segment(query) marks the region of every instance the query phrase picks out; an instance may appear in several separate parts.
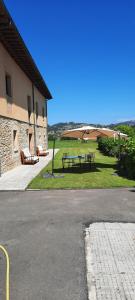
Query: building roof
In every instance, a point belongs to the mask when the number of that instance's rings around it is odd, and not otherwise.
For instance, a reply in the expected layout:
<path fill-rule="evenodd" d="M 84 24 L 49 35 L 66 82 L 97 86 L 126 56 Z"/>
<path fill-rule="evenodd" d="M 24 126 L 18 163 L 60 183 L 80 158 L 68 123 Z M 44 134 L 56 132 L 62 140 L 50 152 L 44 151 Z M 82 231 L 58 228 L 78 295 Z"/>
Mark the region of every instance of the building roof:
<path fill-rule="evenodd" d="M 22 38 L 14 22 L 11 17 L 2 0 L 0 0 L 0 41 L 4 46 L 9 53 L 16 62 L 29 78 L 37 88 L 43 96 L 47 99 L 52 99 L 52 96 L 45 82 L 36 65 Z"/>

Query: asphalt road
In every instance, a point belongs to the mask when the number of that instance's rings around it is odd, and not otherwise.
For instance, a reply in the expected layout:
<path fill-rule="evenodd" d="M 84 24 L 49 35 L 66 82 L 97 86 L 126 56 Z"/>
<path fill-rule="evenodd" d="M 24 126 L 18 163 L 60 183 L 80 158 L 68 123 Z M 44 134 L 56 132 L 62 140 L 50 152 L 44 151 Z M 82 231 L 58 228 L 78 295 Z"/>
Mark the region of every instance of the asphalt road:
<path fill-rule="evenodd" d="M 84 245 L 84 229 L 87 224 L 97 221 L 108 221 L 135 222 L 135 191 L 126 189 L 109 190 L 53 191 L 47 191 L 5 192 L 0 192 L 0 244 L 4 245 L 9 252 L 11 263 L 11 300 L 87 300 L 86 271 Z M 4 278 L 4 262 L 1 254 L 0 257 L 0 278 Z M 2 295 L 3 286 L 1 282 L 0 287 L 0 295 Z"/>

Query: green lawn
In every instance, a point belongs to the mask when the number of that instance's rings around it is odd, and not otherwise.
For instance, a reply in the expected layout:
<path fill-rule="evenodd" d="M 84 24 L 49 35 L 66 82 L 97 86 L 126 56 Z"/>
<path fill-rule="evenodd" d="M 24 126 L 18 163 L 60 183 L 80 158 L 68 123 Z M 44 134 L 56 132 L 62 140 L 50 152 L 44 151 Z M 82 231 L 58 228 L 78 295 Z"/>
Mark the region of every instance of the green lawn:
<path fill-rule="evenodd" d="M 97 143 L 90 141 L 86 143 L 82 143 L 81 141 L 56 141 L 56 148 L 59 148 L 60 150 L 55 157 L 54 168 L 54 172 L 56 175 L 60 174 L 64 174 L 64 178 L 45 179 L 41 176 L 47 171 L 51 171 L 51 163 L 44 169 L 40 173 L 29 185 L 28 188 L 35 189 L 59 189 L 70 188 L 77 189 L 98 188 L 102 188 L 125 187 L 135 187 L 135 181 L 120 176 L 116 176 L 117 167 L 115 158 L 110 157 L 102 155 L 97 149 Z M 70 155 L 83 154 L 88 153 L 89 150 L 95 152 L 95 165 L 90 169 L 87 163 L 82 166 L 75 166 L 71 168 L 66 167 L 64 173 L 62 167 L 62 161 L 61 159 L 64 152 L 68 152 Z M 49 148 L 52 148 L 52 144 L 50 141 Z"/>

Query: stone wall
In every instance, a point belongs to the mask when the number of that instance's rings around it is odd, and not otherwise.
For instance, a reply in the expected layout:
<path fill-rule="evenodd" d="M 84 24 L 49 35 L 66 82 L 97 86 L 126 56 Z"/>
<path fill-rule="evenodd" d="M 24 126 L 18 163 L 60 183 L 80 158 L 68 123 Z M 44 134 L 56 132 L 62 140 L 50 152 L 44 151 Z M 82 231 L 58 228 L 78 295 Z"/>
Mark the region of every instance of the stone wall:
<path fill-rule="evenodd" d="M 27 123 L 22 122 L 7 118 L 1 117 L 0 115 L 0 159 L 1 173 L 3 173 L 15 167 L 16 166 L 21 164 L 20 155 L 21 148 L 22 149 L 26 147 L 29 147 L 29 132 L 32 134 L 33 138 L 32 148 L 33 148 L 31 152 L 34 153 L 34 126 Z M 36 145 L 40 144 L 47 148 L 47 138 L 46 129 L 42 127 L 36 126 L 35 131 L 36 129 Z M 13 140 L 14 140 L 13 136 L 14 132 L 15 130 L 17 133 L 17 144 L 16 148 L 15 148 Z"/>
<path fill-rule="evenodd" d="M 47 134 L 47 129 L 42 127 L 36 127 L 36 145 L 41 145 L 46 149 L 48 149 Z"/>

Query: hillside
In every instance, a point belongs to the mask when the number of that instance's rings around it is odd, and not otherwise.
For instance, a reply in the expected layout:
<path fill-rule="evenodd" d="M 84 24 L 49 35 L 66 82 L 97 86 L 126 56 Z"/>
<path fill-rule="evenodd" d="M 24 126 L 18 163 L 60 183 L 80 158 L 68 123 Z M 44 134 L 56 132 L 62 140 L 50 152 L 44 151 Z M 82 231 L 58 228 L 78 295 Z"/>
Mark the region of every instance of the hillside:
<path fill-rule="evenodd" d="M 50 137 L 54 135 L 59 136 L 61 135 L 64 130 L 67 130 L 80 127 L 85 126 L 103 127 L 108 127 L 112 128 L 118 125 L 122 125 L 127 124 L 125 125 L 135 126 L 135 120 L 129 120 L 131 121 L 127 121 L 119 123 L 111 124 L 107 125 L 99 124 L 83 123 L 69 122 L 62 122 L 51 125 L 48 125 L 48 136 Z"/>
<path fill-rule="evenodd" d="M 135 120 L 128 120 L 130 121 L 126 121 L 113 124 L 107 125 L 111 127 L 112 127 L 120 125 L 124 125 L 135 126 Z"/>
<path fill-rule="evenodd" d="M 59 123 L 51 125 L 48 125 L 48 135 L 53 135 L 60 136 L 64 130 L 68 130 L 74 128 L 81 127 L 88 124 L 84 123 L 80 123 L 70 122 L 66 122 L 64 123 Z"/>

